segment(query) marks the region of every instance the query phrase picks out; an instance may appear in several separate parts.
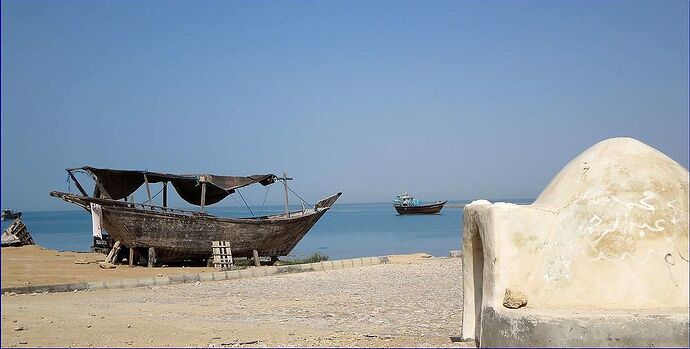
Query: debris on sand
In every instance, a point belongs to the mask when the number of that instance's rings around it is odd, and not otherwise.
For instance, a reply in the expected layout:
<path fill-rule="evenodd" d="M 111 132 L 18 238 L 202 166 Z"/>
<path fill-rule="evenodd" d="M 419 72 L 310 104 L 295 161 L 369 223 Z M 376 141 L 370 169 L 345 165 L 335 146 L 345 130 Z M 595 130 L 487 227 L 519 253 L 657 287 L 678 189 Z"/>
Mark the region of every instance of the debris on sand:
<path fill-rule="evenodd" d="M 3 231 L 1 238 L 1 246 L 4 247 L 14 246 L 35 245 L 35 243 L 31 235 L 27 229 L 25 224 L 18 218 L 8 228 Z"/>

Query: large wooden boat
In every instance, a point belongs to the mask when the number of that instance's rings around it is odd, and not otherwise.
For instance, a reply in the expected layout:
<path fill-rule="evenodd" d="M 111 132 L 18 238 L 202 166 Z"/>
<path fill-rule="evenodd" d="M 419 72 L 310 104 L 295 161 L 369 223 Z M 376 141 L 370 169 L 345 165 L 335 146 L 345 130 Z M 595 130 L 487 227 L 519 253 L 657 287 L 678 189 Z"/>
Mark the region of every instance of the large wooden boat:
<path fill-rule="evenodd" d="M 438 214 L 446 203 L 448 201 L 438 201 L 434 203 L 430 204 L 422 204 L 421 201 L 411 196 L 407 192 L 397 196 L 393 203 L 394 207 L 399 214 Z"/>
<path fill-rule="evenodd" d="M 80 206 L 91 213 L 92 204 L 99 205 L 101 212 L 101 224 L 114 241 L 119 241 L 122 245 L 137 250 L 144 250 L 154 247 L 157 261 L 171 261 L 191 259 L 207 259 L 211 254 L 211 241 L 230 241 L 233 256 L 250 257 L 255 249 L 260 256 L 275 257 L 288 255 L 309 230 L 334 203 L 342 193 L 337 193 L 318 202 L 312 207 L 290 212 L 286 200 L 286 212 L 281 214 L 244 218 L 228 218 L 215 216 L 205 212 L 205 206 L 218 202 L 242 187 L 258 183 L 265 186 L 279 180 L 284 183 L 287 200 L 287 176 L 279 177 L 271 174 L 242 177 L 207 175 L 176 175 L 143 171 L 116 170 L 84 167 L 67 170 L 70 177 L 75 183 L 81 195 L 53 191 L 50 195 Z M 180 197 L 189 203 L 200 207 L 199 211 L 172 209 L 167 206 L 167 183 L 171 183 Z M 83 172 L 91 176 L 95 183 L 94 194 L 89 196 L 74 176 L 74 172 Z M 150 183 L 162 183 L 162 206 L 151 205 Z M 144 203 L 134 203 L 125 199 L 143 185 L 146 186 L 149 200 Z"/>

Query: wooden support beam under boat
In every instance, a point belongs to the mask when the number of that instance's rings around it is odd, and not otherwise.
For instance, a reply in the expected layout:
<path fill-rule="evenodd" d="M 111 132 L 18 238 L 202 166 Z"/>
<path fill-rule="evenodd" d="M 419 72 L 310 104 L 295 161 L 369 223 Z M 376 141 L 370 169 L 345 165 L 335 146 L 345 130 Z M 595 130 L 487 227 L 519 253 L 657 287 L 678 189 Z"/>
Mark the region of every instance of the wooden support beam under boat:
<path fill-rule="evenodd" d="M 116 258 L 118 257 L 121 247 L 121 243 L 120 241 L 116 241 L 108 255 L 105 261 L 105 262 L 113 264 L 116 262 Z"/>
<path fill-rule="evenodd" d="M 156 252 L 154 247 L 149 247 L 148 250 L 148 267 L 151 268 L 155 266 L 156 262 Z"/>
<path fill-rule="evenodd" d="M 128 263 L 130 268 L 134 267 L 134 257 L 135 253 L 134 248 L 130 247 L 129 250 Z"/>
<path fill-rule="evenodd" d="M 257 250 L 254 250 L 252 251 L 254 264 L 256 267 L 260 267 L 260 263 L 258 251 Z"/>

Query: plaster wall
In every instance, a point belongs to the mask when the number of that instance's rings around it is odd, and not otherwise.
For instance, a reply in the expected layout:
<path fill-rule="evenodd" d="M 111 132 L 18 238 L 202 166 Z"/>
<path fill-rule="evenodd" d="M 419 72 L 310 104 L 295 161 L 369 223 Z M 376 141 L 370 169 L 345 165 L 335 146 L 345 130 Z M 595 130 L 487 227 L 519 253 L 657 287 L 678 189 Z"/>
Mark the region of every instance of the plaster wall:
<path fill-rule="evenodd" d="M 650 146 L 629 138 L 615 138 L 598 143 L 573 160 L 561 170 L 532 205 L 522 206 L 480 200 L 464 208 L 463 272 L 465 286 L 462 337 L 482 339 L 482 327 L 490 327 L 490 323 L 482 324 L 482 310 L 510 311 L 502 306 L 505 289 L 518 290 L 528 297 L 527 309 L 568 309 L 587 311 L 626 309 L 688 309 L 688 170 Z"/>

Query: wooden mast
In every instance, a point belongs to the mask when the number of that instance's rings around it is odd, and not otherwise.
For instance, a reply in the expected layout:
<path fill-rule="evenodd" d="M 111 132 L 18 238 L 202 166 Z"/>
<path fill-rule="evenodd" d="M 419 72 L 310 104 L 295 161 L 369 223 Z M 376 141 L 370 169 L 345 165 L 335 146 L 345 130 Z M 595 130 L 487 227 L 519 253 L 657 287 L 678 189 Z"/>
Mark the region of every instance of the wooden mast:
<path fill-rule="evenodd" d="M 162 205 L 163 207 L 167 207 L 167 186 L 168 182 L 167 181 L 163 183 Z"/>
<path fill-rule="evenodd" d="M 290 215 L 289 213 L 288 196 L 287 177 L 286 171 L 283 171 L 283 180 L 285 196 L 285 209 L 286 215 L 289 219 Z"/>
<path fill-rule="evenodd" d="M 291 178 L 287 177 L 287 174 L 285 170 L 283 173 L 283 177 L 278 177 L 277 179 L 282 181 L 284 185 L 285 199 L 285 213 L 288 218 L 290 217 L 289 207 L 288 202 L 288 190 L 287 181 L 289 180 L 293 180 L 293 178 Z"/>
<path fill-rule="evenodd" d="M 149 205 L 153 205 L 152 200 L 149 183 L 148 178 L 145 172 L 144 174 L 145 186 L 146 186 L 148 201 Z"/>
<path fill-rule="evenodd" d="M 88 196 L 88 195 L 84 189 L 75 177 L 70 169 L 67 170 L 70 177 L 74 182 L 76 184 L 77 188 L 83 196 L 89 197 Z"/>
<path fill-rule="evenodd" d="M 204 176 L 200 176 L 199 179 L 202 185 L 200 209 L 203 214 L 205 209 L 206 189 L 206 177 Z"/>

